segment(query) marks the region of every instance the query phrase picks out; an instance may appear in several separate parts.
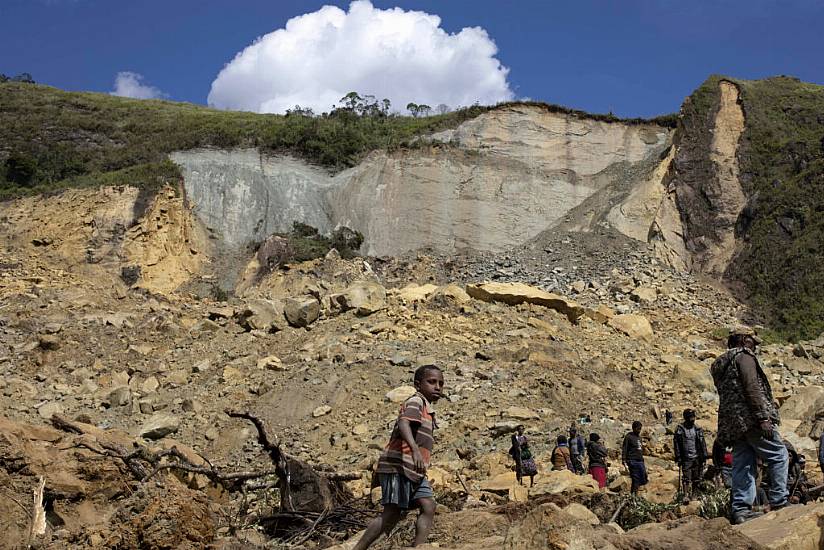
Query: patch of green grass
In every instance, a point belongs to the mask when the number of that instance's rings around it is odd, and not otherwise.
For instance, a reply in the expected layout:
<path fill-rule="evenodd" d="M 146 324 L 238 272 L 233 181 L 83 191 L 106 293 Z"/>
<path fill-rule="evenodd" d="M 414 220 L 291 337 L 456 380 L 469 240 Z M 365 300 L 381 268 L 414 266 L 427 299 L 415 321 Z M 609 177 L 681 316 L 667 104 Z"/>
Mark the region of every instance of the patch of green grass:
<path fill-rule="evenodd" d="M 434 116 L 414 117 L 382 113 L 364 117 L 343 108 L 317 116 L 289 115 L 271 115 L 217 110 L 197 105 L 158 100 L 135 100 L 97 93 L 67 92 L 41 85 L 6 82 L 0 84 L 0 199 L 82 185 L 103 185 L 131 178 L 130 184 L 155 186 L 160 176 L 170 183 L 179 180 L 179 173 L 162 165 L 170 152 L 201 147 L 259 147 L 265 150 L 290 153 L 331 170 L 340 170 L 355 165 L 370 151 L 379 149 L 394 150 L 419 144 L 415 137 L 454 127 L 495 107 L 477 105 Z M 651 123 L 673 127 L 675 114 L 654 119 L 621 119 L 611 114 L 593 115 L 559 106 L 533 102 L 504 103 L 496 107 L 527 105 L 584 118 L 632 124 Z M 34 160 L 35 172 L 29 182 L 6 182 L 7 168 L 4 163 L 15 154 Z"/>
<path fill-rule="evenodd" d="M 747 215 L 739 221 L 739 232 L 747 245 L 732 266 L 731 276 L 746 283 L 750 302 L 765 314 L 775 336 L 793 341 L 815 337 L 824 332 L 824 87 L 807 83 L 788 77 L 777 77 L 759 81 L 730 80 L 738 85 L 746 121 L 739 152 L 741 178 L 746 194 L 751 197 Z"/>

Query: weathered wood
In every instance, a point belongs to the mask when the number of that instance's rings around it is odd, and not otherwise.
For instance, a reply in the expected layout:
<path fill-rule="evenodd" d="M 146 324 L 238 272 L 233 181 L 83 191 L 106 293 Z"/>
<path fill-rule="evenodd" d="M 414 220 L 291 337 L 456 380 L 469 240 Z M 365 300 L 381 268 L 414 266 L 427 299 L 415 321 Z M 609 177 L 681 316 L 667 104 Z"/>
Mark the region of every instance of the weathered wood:
<path fill-rule="evenodd" d="M 235 418 L 241 418 L 251 421 L 258 431 L 258 441 L 269 455 L 275 467 L 281 498 L 280 511 L 320 512 L 338 507 L 353 496 L 342 482 L 361 478 L 360 474 L 344 474 L 320 472 L 314 467 L 283 452 L 276 438 L 271 435 L 264 420 L 247 411 L 235 411 L 226 409 L 226 415 Z M 257 486 L 264 488 L 266 484 Z"/>

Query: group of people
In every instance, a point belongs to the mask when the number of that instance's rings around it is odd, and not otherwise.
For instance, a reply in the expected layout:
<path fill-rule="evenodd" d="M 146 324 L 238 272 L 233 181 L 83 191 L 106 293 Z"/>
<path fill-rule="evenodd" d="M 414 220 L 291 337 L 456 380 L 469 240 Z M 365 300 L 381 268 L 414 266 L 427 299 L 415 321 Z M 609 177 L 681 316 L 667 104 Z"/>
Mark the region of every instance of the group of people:
<path fill-rule="evenodd" d="M 574 426 L 569 429 L 569 436 L 559 435 L 556 440 L 551 455 L 552 470 L 570 470 L 577 474 L 583 474 L 587 472 L 597 481 L 600 487 L 606 487 L 607 457 L 607 450 L 601 441 L 599 434 L 591 433 L 587 442 L 578 432 Z M 515 469 L 517 482 L 522 485 L 524 477 L 530 477 L 530 486 L 534 485 L 534 477 L 537 473 L 538 469 L 527 437 L 524 433 L 524 426 L 520 424 L 517 428 L 517 433 L 512 435 L 512 444 L 508 452 L 515 462 Z M 588 456 L 588 470 L 584 466 L 584 455 Z"/>
<path fill-rule="evenodd" d="M 710 455 L 707 450 L 704 432 L 696 423 L 696 413 L 688 408 L 683 412 L 683 422 L 674 430 L 673 449 L 680 475 L 680 487 L 686 499 L 691 497 L 707 477 L 731 488 L 731 523 L 739 524 L 771 510 L 783 508 L 803 498 L 803 491 L 798 491 L 806 482 L 804 457 L 795 452 L 777 432 L 780 419 L 770 385 L 756 352 L 760 339 L 751 329 L 744 327 L 731 330 L 727 343 L 727 351 L 717 358 L 710 369 L 719 398 L 717 435 Z M 415 394 L 403 403 L 388 443 L 375 468 L 375 484 L 381 487 L 382 514 L 371 522 L 355 546 L 354 550 L 365 550 L 383 533 L 387 534 L 411 508 L 419 508 L 414 546 L 424 543 L 432 527 L 436 505 L 432 488 L 426 478 L 437 426 L 434 405 L 442 395 L 444 379 L 441 369 L 435 366 L 425 366 L 416 370 L 414 376 Z M 574 425 L 567 434 L 558 435 L 550 458 L 553 470 L 567 469 L 580 474 L 589 473 L 603 488 L 607 482 L 608 453 L 598 433 L 591 433 L 587 442 Z M 648 480 L 644 459 L 641 422 L 636 420 L 622 441 L 621 460 L 631 478 L 631 492 L 636 493 Z M 518 426 L 510 450 L 519 484 L 528 476 L 532 485 L 538 469 L 523 426 Z M 824 473 L 824 438 L 822 434 L 819 460 Z M 666 424 L 672 422 L 672 413 L 666 411 Z M 588 468 L 584 469 L 584 456 L 588 459 Z M 706 468 L 709 458 L 713 469 Z"/>

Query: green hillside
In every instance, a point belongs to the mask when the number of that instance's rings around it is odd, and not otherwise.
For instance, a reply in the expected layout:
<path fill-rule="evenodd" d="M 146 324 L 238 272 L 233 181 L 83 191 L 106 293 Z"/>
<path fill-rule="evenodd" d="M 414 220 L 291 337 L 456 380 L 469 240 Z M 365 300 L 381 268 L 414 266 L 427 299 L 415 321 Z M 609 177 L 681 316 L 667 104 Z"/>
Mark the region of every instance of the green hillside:
<path fill-rule="evenodd" d="M 732 80 L 739 85 L 746 124 L 739 153 L 742 182 L 751 201 L 738 226 L 746 245 L 729 272 L 731 276 L 745 283 L 749 300 L 763 312 L 782 336 L 793 339 L 813 338 L 824 332 L 824 87 L 798 81 L 793 78 L 782 77 L 758 81 Z"/>
<path fill-rule="evenodd" d="M 179 178 L 179 171 L 166 158 L 169 152 L 207 146 L 224 147 L 255 146 L 274 151 L 289 152 L 333 171 L 352 166 L 371 150 L 415 146 L 410 142 L 417 136 L 453 127 L 490 109 L 485 106 L 474 106 L 439 115 L 415 117 L 390 114 L 381 102 L 368 97 L 351 100 L 328 114 L 310 116 L 300 113 L 287 116 L 222 111 L 191 104 L 157 100 L 135 100 L 97 93 L 67 92 L 41 85 L 8 82 L 0 84 L 0 199 L 68 187 L 107 184 L 128 184 L 152 188 Z M 622 121 L 613 115 L 594 115 L 558 106 L 534 103 L 549 110 L 608 121 Z M 672 114 L 652 121 L 673 127 L 676 119 Z M 643 119 L 630 119 L 623 122 L 644 123 Z"/>

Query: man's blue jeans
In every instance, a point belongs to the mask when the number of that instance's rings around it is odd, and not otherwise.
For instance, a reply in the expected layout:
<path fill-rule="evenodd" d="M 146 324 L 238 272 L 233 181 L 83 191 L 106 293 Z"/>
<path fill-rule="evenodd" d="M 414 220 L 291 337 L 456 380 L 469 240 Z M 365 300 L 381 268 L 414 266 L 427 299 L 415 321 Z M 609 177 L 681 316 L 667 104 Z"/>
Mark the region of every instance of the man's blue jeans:
<path fill-rule="evenodd" d="M 756 457 L 760 458 L 767 469 L 770 485 L 767 492 L 770 505 L 775 506 L 786 504 L 788 496 L 787 481 L 788 467 L 788 453 L 782 439 L 777 430 L 773 430 L 773 435 L 771 439 L 766 439 L 759 430 L 754 430 L 747 433 L 745 437 L 733 443 L 732 485 L 731 489 L 732 503 L 732 513 L 742 512 L 750 509 L 756 495 L 756 487 L 755 483 L 757 474 Z"/>

